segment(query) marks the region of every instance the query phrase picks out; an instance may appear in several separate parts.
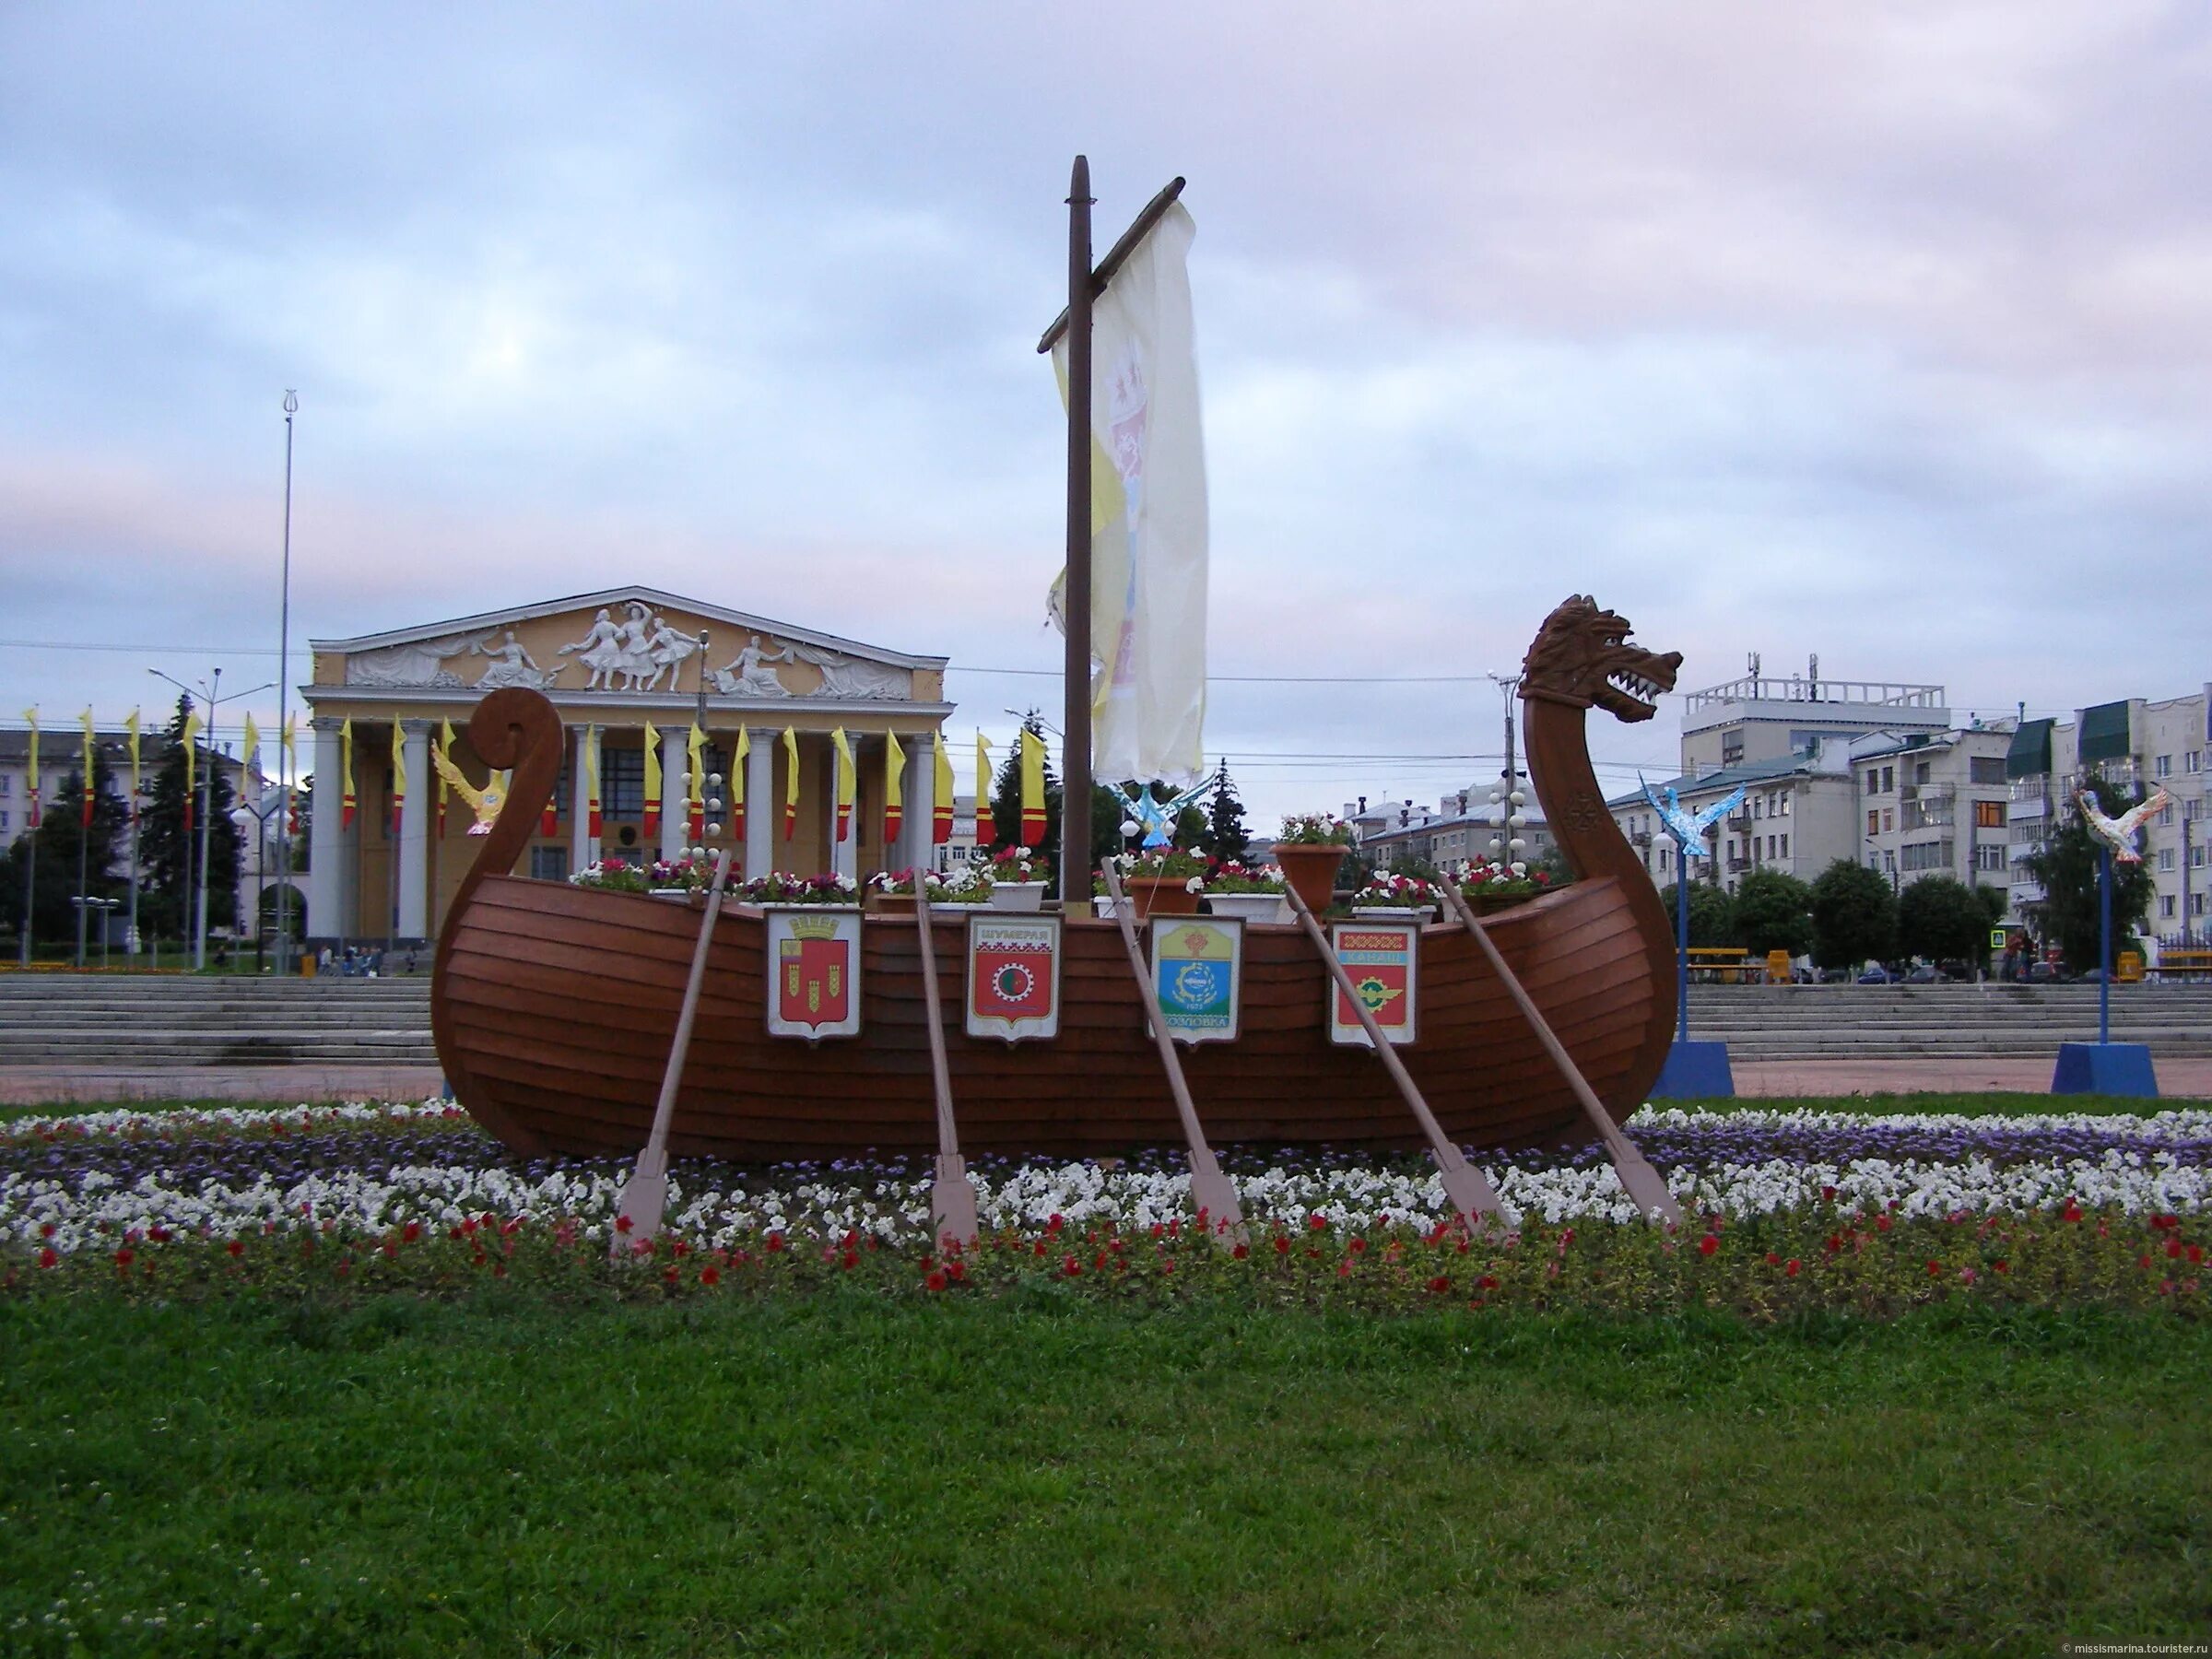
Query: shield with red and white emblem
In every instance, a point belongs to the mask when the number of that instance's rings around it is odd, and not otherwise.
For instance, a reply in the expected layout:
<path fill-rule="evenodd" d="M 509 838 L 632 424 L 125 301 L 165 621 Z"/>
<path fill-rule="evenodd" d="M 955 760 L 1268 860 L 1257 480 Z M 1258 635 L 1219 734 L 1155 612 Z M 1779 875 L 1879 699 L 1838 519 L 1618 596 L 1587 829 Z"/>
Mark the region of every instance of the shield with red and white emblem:
<path fill-rule="evenodd" d="M 772 986 L 767 1012 L 770 1033 L 815 1039 L 856 1035 L 860 1030 L 859 940 L 860 917 L 857 911 L 812 906 L 769 910 L 767 916 L 768 968 Z"/>
<path fill-rule="evenodd" d="M 1347 970 L 1356 994 L 1374 1019 L 1385 1041 L 1395 1046 L 1415 1041 L 1419 924 L 1355 921 L 1331 924 L 1331 947 Z M 1328 988 L 1331 1041 L 1341 1045 L 1372 1047 L 1363 1022 L 1332 976 Z"/>
<path fill-rule="evenodd" d="M 1056 916 L 1006 914 L 995 916 L 976 915 L 969 917 L 966 1030 L 971 1036 L 1015 1041 L 1056 1037 L 1060 990 L 1060 919 Z"/>

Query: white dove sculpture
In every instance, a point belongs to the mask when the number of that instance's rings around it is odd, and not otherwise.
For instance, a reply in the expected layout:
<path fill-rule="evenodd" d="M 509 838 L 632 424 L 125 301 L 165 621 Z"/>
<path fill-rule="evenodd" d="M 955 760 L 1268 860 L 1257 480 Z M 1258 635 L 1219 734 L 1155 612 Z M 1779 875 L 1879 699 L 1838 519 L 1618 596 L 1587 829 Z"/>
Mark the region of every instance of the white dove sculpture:
<path fill-rule="evenodd" d="M 2150 817 L 2170 804 L 2171 798 L 2162 787 L 2154 786 L 2148 797 L 2116 818 L 2108 817 L 2100 810 L 2091 792 L 2085 788 L 2077 791 L 2076 801 L 2089 830 L 2112 848 L 2114 861 L 2128 864 L 2140 863 L 2141 854 L 2135 846 L 2135 834 Z"/>
<path fill-rule="evenodd" d="M 1680 804 L 1677 791 L 1670 784 L 1662 793 L 1655 790 L 1639 775 L 1644 794 L 1658 812 L 1668 831 L 1676 838 L 1685 857 L 1703 857 L 1712 855 L 1705 841 L 1705 830 L 1741 805 L 1747 797 L 1747 789 L 1742 785 L 1711 806 L 1694 813 Z"/>

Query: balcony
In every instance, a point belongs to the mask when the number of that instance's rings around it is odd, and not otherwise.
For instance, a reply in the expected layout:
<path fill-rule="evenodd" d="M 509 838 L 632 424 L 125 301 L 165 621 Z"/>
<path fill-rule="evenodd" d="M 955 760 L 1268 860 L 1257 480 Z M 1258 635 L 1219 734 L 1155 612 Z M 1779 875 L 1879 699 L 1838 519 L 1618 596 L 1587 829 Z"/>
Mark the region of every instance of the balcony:
<path fill-rule="evenodd" d="M 1740 855 L 1732 855 L 1726 861 L 1726 869 L 1729 874 L 1742 874 L 1753 869 L 1753 862 L 1750 858 Z"/>
<path fill-rule="evenodd" d="M 1731 816 L 1725 820 L 1727 829 L 1732 832 L 1741 834 L 1749 832 L 1752 823 L 1751 816 L 1747 812 Z"/>
<path fill-rule="evenodd" d="M 2037 776 L 2014 780 L 2010 785 L 2011 816 L 2015 818 L 2048 812 L 2051 781 L 2046 773 Z"/>

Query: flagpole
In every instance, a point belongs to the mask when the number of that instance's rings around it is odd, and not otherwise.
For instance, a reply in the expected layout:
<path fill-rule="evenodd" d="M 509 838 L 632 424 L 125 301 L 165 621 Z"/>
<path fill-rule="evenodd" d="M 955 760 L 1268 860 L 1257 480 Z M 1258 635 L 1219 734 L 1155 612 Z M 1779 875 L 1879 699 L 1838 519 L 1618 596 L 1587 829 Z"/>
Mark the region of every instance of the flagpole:
<path fill-rule="evenodd" d="M 290 936 L 288 919 L 291 865 L 291 819 L 293 781 L 289 768 L 288 689 L 288 594 L 294 418 L 300 405 L 295 390 L 288 389 L 283 401 L 286 430 L 286 462 L 280 600 L 280 629 L 278 747 L 281 809 L 278 816 L 280 881 L 276 908 L 276 972 L 280 979 L 288 972 Z M 258 896 L 255 927 L 258 939 L 261 921 Z"/>
<path fill-rule="evenodd" d="M 1067 339 L 1068 397 L 1065 613 L 1063 813 L 1059 893 L 1065 914 L 1087 907 L 1090 889 L 1091 748 L 1090 690 L 1092 610 L 1090 555 L 1090 427 L 1093 271 L 1090 257 L 1091 194 L 1087 157 L 1078 154 L 1073 163 L 1069 200 Z"/>

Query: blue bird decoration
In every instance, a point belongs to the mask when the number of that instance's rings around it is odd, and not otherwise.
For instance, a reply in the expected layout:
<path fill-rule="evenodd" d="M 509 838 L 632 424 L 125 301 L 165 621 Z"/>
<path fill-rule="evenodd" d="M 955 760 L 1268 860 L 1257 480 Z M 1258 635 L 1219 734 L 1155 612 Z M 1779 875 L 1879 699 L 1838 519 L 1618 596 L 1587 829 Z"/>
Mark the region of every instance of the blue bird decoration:
<path fill-rule="evenodd" d="M 1705 831 L 1713 824 L 1734 811 L 1747 799 L 1747 789 L 1740 785 L 1723 799 L 1695 813 L 1681 806 L 1676 788 L 1669 785 L 1661 794 L 1640 777 L 1644 795 L 1657 810 L 1667 830 L 1677 841 L 1685 857 L 1703 857 L 1712 855 L 1705 841 Z"/>

